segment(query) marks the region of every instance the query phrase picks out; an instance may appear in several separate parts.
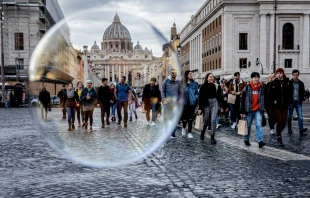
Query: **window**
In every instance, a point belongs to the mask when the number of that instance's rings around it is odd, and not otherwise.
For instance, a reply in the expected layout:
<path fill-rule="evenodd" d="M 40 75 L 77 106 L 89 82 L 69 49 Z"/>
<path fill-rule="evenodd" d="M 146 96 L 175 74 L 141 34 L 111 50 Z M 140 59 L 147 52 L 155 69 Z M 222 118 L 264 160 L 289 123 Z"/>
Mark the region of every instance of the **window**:
<path fill-rule="evenodd" d="M 145 54 L 145 58 L 148 58 L 148 56 L 149 55 Z"/>
<path fill-rule="evenodd" d="M 15 50 L 24 50 L 24 38 L 23 33 L 16 33 L 14 34 L 15 38 Z"/>
<path fill-rule="evenodd" d="M 24 68 L 24 59 L 20 58 L 16 58 L 15 60 L 16 66 L 18 70 L 23 70 Z"/>
<path fill-rule="evenodd" d="M 290 23 L 286 23 L 283 27 L 283 39 L 282 43 L 283 47 L 282 49 L 294 49 L 294 26 Z"/>
<path fill-rule="evenodd" d="M 239 68 L 247 68 L 247 58 L 240 58 L 239 61 Z"/>
<path fill-rule="evenodd" d="M 221 59 L 219 59 L 219 68 L 221 68 Z"/>
<path fill-rule="evenodd" d="M 219 17 L 219 25 L 221 25 L 221 14 Z"/>
<path fill-rule="evenodd" d="M 248 49 L 247 42 L 247 33 L 239 33 L 239 50 L 246 50 Z"/>
<path fill-rule="evenodd" d="M 218 17 L 216 20 L 216 28 L 218 24 Z"/>
<path fill-rule="evenodd" d="M 292 68 L 292 59 L 285 59 L 285 68 Z"/>

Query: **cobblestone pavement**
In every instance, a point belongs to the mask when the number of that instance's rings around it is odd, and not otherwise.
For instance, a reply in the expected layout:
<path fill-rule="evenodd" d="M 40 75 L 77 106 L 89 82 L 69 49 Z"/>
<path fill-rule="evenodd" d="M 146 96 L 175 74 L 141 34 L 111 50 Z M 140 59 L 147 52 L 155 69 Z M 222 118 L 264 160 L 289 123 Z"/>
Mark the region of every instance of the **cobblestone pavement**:
<path fill-rule="evenodd" d="M 180 136 L 180 131 L 177 132 L 178 139 L 169 140 L 154 153 L 145 159 L 131 165 L 115 168 L 108 168 L 100 169 L 84 166 L 66 159 L 50 147 L 44 138 L 44 133 L 39 132 L 33 120 L 29 115 L 29 110 L 25 109 L 0 109 L 1 122 L 0 132 L 1 136 L 0 143 L 0 173 L 1 177 L 0 184 L 0 197 L 310 197 L 310 161 L 282 161 L 249 152 L 221 141 L 215 146 L 211 146 L 208 138 L 204 141 L 199 141 L 199 134 L 194 134 L 194 139 L 188 139 Z M 142 130 L 136 130 L 141 122 L 131 123 L 126 131 L 122 128 L 112 132 L 128 134 L 128 139 L 136 141 L 140 148 L 148 141 L 141 141 L 143 135 L 147 137 Z M 84 136 L 83 132 L 76 132 L 73 142 Z M 94 126 L 100 128 L 98 121 Z M 99 133 L 99 128 L 94 134 Z M 67 133 L 64 127 L 63 133 Z M 110 132 L 102 132 L 106 135 Z"/>

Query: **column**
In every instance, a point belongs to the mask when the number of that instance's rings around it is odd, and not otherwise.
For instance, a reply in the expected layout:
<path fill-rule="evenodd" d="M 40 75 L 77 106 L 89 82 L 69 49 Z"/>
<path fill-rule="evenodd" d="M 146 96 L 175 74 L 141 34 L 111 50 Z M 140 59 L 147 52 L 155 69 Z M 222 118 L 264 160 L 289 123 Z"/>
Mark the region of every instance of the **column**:
<path fill-rule="evenodd" d="M 124 65 L 124 75 L 126 78 L 127 81 L 128 79 L 126 72 L 126 65 Z"/>
<path fill-rule="evenodd" d="M 121 76 L 121 67 L 122 66 L 118 65 L 119 78 L 119 82 L 120 82 Z"/>
<path fill-rule="evenodd" d="M 115 83 L 115 72 L 114 69 L 115 71 L 115 66 L 113 65 L 111 66 L 112 72 L 112 82 Z"/>
<path fill-rule="evenodd" d="M 107 74 L 108 82 L 110 82 L 110 72 L 109 68 L 110 66 L 108 64 L 107 68 L 107 72 L 108 76 Z"/>
<path fill-rule="evenodd" d="M 272 14 L 270 17 L 270 30 L 269 35 L 270 39 L 269 48 L 270 54 L 269 61 L 270 59 L 268 67 L 267 66 L 265 67 L 269 68 L 269 73 L 273 72 L 274 71 L 270 68 L 273 68 L 273 63 L 274 59 L 273 61 L 274 53 L 274 19 L 275 15 Z M 265 71 L 264 72 L 265 74 Z"/>
<path fill-rule="evenodd" d="M 266 60 L 267 52 L 266 54 L 267 49 L 266 48 L 267 42 L 266 37 L 267 39 L 266 28 L 266 16 L 265 14 L 261 14 L 260 19 L 260 42 L 259 40 L 260 46 L 260 60 L 263 66 L 263 68 L 266 68 Z"/>
<path fill-rule="evenodd" d="M 310 33 L 309 35 L 309 14 L 305 14 L 304 17 L 304 22 L 303 29 L 304 27 L 303 36 L 303 68 L 307 68 L 308 70 L 309 66 L 309 43 L 310 41 L 309 37 Z"/>

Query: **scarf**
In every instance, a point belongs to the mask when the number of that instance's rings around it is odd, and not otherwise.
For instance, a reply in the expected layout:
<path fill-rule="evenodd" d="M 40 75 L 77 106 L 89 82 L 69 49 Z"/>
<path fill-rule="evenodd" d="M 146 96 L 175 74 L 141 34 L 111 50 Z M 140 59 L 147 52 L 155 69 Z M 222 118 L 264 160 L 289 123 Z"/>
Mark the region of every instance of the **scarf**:
<path fill-rule="evenodd" d="M 113 94 L 114 94 L 115 89 L 114 88 L 110 88 L 110 93 Z"/>
<path fill-rule="evenodd" d="M 71 90 L 67 89 L 67 97 L 69 98 L 73 98 L 74 96 L 74 90 L 73 89 Z"/>

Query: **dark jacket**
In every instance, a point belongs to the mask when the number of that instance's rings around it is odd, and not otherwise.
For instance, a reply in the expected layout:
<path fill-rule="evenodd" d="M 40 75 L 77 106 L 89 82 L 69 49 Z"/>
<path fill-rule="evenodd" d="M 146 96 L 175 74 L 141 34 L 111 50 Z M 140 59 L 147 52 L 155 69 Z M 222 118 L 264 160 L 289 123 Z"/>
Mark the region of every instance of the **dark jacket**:
<path fill-rule="evenodd" d="M 42 106 L 47 107 L 50 102 L 51 98 L 50 100 L 50 93 L 47 91 L 41 91 L 39 94 L 39 101 L 44 105 Z"/>
<path fill-rule="evenodd" d="M 186 82 L 185 86 L 184 99 L 184 104 L 186 105 L 193 106 L 197 106 L 198 102 L 198 88 L 197 83 L 193 80 L 192 79 L 189 85 Z"/>
<path fill-rule="evenodd" d="M 63 89 L 59 91 L 57 95 L 58 98 L 60 98 L 60 103 L 64 102 L 63 101 L 63 100 L 65 89 Z"/>
<path fill-rule="evenodd" d="M 62 107 L 76 107 L 78 102 L 79 104 L 80 102 L 80 100 L 77 92 L 75 90 L 74 93 L 74 97 L 70 98 L 68 98 L 67 93 L 67 92 L 66 90 L 63 94 Z"/>
<path fill-rule="evenodd" d="M 253 91 L 249 83 L 243 90 L 241 94 L 240 101 L 240 113 L 243 114 L 248 114 L 252 112 L 252 103 Z M 264 102 L 264 89 L 262 84 L 258 89 L 259 110 L 263 112 L 265 107 Z"/>
<path fill-rule="evenodd" d="M 110 100 L 112 100 L 112 94 L 110 92 L 110 87 L 108 86 L 102 87 L 104 86 L 100 86 L 97 92 L 97 98 L 99 103 L 100 101 L 100 104 L 107 105 L 111 104 L 110 103 Z"/>
<path fill-rule="evenodd" d="M 159 103 L 160 101 L 161 103 L 162 98 L 161 97 L 161 93 L 159 89 L 159 86 L 157 85 L 154 86 L 155 91 L 150 91 L 151 84 L 150 86 L 150 84 L 146 84 L 143 90 L 142 99 L 142 101 L 145 103 L 143 104 L 147 106 L 151 105 L 151 99 L 153 98 L 157 98 Z"/>
<path fill-rule="evenodd" d="M 95 107 L 95 101 L 97 96 L 96 91 L 94 88 L 91 88 L 89 92 L 87 87 L 83 89 L 81 94 L 80 99 L 83 105 L 84 110 L 87 109 L 91 109 L 89 108 L 94 109 Z M 91 98 L 88 100 L 87 101 L 86 97 L 88 94 Z"/>
<path fill-rule="evenodd" d="M 117 99 L 116 99 L 114 94 L 115 90 L 115 88 L 111 94 L 111 87 L 110 89 L 111 99 L 112 103 L 109 104 L 116 104 L 117 103 Z"/>
<path fill-rule="evenodd" d="M 299 102 L 301 102 L 302 103 L 305 99 L 305 87 L 303 82 L 298 79 L 299 85 Z M 293 85 L 293 79 L 290 80 L 290 82 L 292 83 L 292 87 Z M 293 87 L 291 88 L 293 89 Z"/>
<path fill-rule="evenodd" d="M 205 110 L 203 109 L 209 105 L 208 102 L 208 90 L 207 92 L 208 88 L 208 83 L 204 83 L 201 87 L 199 91 L 199 110 Z M 220 106 L 223 102 L 223 97 L 222 99 L 221 89 L 220 85 L 216 84 L 214 85 L 217 86 L 216 97 L 217 100 Z"/>
<path fill-rule="evenodd" d="M 264 94 L 265 108 L 267 110 L 271 108 L 269 103 L 268 100 L 268 92 L 270 85 L 272 82 L 268 82 L 264 87 Z"/>
<path fill-rule="evenodd" d="M 281 84 L 277 77 L 270 85 L 268 91 L 268 104 L 270 108 L 278 108 L 282 109 L 283 108 L 287 108 L 289 104 L 291 104 L 293 101 L 293 89 L 292 84 L 288 78 L 285 78 L 283 81 L 283 87 L 281 89 Z M 276 105 L 275 102 L 275 101 L 277 101 Z"/>

